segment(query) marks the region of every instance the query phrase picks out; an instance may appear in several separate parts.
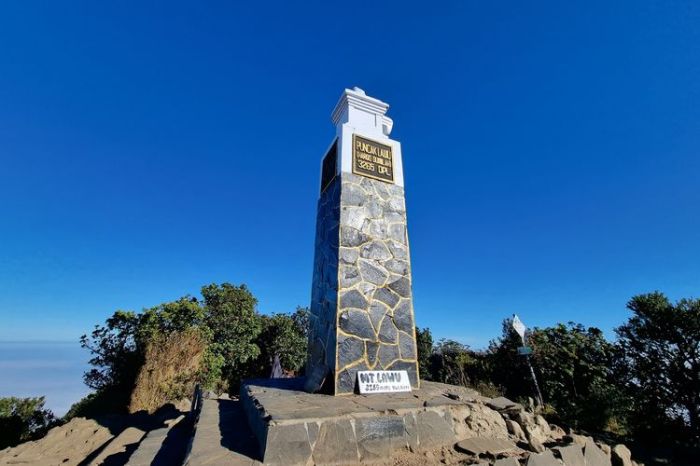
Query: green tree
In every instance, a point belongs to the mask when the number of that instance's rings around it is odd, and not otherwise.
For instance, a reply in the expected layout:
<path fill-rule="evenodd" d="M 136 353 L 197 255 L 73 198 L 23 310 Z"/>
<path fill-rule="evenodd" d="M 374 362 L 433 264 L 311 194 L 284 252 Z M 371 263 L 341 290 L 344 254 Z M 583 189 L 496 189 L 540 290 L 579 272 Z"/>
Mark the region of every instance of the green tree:
<path fill-rule="evenodd" d="M 305 309 L 299 308 L 293 315 L 283 314 L 275 314 L 271 316 L 262 316 L 262 331 L 258 338 L 258 345 L 261 351 L 258 368 L 259 375 L 265 377 L 269 376 L 274 357 L 278 354 L 283 369 L 297 372 L 303 368 L 306 359 L 307 341 L 307 334 L 304 319 Z"/>
<path fill-rule="evenodd" d="M 0 450 L 43 435 L 46 431 L 56 423 L 56 419 L 52 412 L 44 407 L 45 401 L 45 397 L 29 398 L 23 398 L 9 397 L 7 398 L 0 398 Z"/>
<path fill-rule="evenodd" d="M 246 377 L 245 368 L 261 354 L 256 341 L 262 330 L 262 322 L 255 308 L 258 301 L 244 284 L 236 286 L 226 282 L 220 285 L 213 284 L 202 287 L 202 295 L 204 299 L 204 322 L 211 333 L 212 340 L 211 349 L 213 357 L 224 364 L 221 368 L 222 375 L 230 385 L 230 390 L 236 391 L 241 380 Z"/>
<path fill-rule="evenodd" d="M 430 358 L 433 352 L 433 338 L 430 330 L 428 327 L 421 329 L 416 327 L 415 334 L 416 332 L 416 339 L 419 369 L 419 374 L 422 379 L 429 380 L 433 380 L 430 365 Z"/>
<path fill-rule="evenodd" d="M 683 439 L 700 446 L 700 299 L 682 299 L 674 304 L 662 293 L 654 292 L 633 297 L 626 306 L 634 313 L 627 323 L 616 329 L 620 354 L 620 374 L 634 402 L 632 424 L 639 438 L 654 438 L 658 440 L 663 435 L 670 440 Z"/>
<path fill-rule="evenodd" d="M 530 372 L 522 356 L 518 355 L 518 349 L 522 344 L 521 337 L 512 329 L 512 319 L 508 318 L 502 321 L 502 333 L 500 337 L 490 342 L 488 348 L 481 358 L 482 365 L 481 376 L 489 382 L 502 388 L 506 396 L 512 399 L 517 399 L 536 396 Z"/>
<path fill-rule="evenodd" d="M 467 375 L 467 367 L 472 361 L 468 347 L 456 341 L 448 339 L 441 339 L 435 346 L 434 350 L 430 357 L 430 371 L 436 381 L 450 384 L 468 386 L 469 382 Z"/>
<path fill-rule="evenodd" d="M 542 329 L 535 328 L 529 335 L 528 341 L 533 350 L 533 362 L 545 401 L 556 410 L 556 421 L 578 428 L 597 431 L 615 429 L 621 434 L 625 416 L 625 401 L 615 381 L 615 374 L 612 369 L 615 355 L 614 346 L 605 339 L 602 332 L 596 328 L 586 328 L 580 324 L 569 323 Z"/>

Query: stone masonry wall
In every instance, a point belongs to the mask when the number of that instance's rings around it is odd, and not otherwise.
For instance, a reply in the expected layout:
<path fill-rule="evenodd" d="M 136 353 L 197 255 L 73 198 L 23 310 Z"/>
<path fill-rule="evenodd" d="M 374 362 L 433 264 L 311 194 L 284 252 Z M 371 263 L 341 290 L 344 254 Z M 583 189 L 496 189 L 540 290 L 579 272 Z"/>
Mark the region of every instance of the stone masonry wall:
<path fill-rule="evenodd" d="M 407 370 L 413 387 L 418 388 L 418 376 L 410 265 L 404 192 L 402 187 L 357 175 L 342 173 L 338 286 L 339 296 L 338 311 L 336 393 L 350 393 L 354 390 L 357 370 Z"/>
<path fill-rule="evenodd" d="M 307 390 L 317 389 L 326 376 L 333 376 L 334 394 L 348 394 L 354 392 L 357 370 L 407 370 L 413 387 L 418 388 L 418 376 L 409 251 L 406 224 L 406 213 L 403 187 L 343 172 L 326 190 L 319 201 L 316 238 L 316 248 L 311 308 L 311 323 L 307 372 Z"/>
<path fill-rule="evenodd" d="M 336 351 L 336 327 L 338 275 L 339 224 L 340 210 L 340 178 L 336 177 L 321 195 L 318 202 L 312 292 L 310 307 L 310 320 L 305 389 L 311 393 L 320 389 L 325 380 L 335 367 Z"/>

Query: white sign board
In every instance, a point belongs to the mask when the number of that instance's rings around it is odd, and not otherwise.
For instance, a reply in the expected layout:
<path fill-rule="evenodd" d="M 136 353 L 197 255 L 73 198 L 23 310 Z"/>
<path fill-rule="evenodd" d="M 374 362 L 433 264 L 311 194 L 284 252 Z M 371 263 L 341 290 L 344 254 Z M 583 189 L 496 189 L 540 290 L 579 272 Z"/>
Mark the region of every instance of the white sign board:
<path fill-rule="evenodd" d="M 526 327 L 516 314 L 513 316 L 512 325 L 513 329 L 518 333 L 523 341 L 524 343 L 525 339 L 525 335 Z"/>
<path fill-rule="evenodd" d="M 358 371 L 358 381 L 359 389 L 361 394 L 381 393 L 406 392 L 411 392 L 411 386 L 407 371 L 403 370 L 397 371 Z"/>

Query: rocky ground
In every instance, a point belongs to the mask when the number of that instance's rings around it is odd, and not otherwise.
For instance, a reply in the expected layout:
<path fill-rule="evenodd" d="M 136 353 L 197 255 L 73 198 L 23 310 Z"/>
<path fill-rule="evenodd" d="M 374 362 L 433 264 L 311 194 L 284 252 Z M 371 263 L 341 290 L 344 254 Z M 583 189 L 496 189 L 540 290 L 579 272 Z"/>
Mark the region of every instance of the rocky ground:
<path fill-rule="evenodd" d="M 45 437 L 0 451 L 0 466 L 11 465 L 61 466 L 132 465 L 161 465 L 182 464 L 186 451 L 187 440 L 191 432 L 191 421 L 186 415 L 189 410 L 189 403 L 185 402 L 177 406 L 171 405 L 165 406 L 152 415 L 142 414 L 119 416 L 111 416 L 100 419 L 75 418 L 63 425 L 51 429 Z"/>
<path fill-rule="evenodd" d="M 77 418 L 62 426 L 53 429 L 42 439 L 0 451 L 0 465 L 145 465 L 181 465 L 188 459 L 187 466 L 210 465 L 257 465 L 256 445 L 238 402 L 225 398 L 204 400 L 199 422 L 195 428 L 193 416 L 187 416 L 184 406 L 179 410 L 171 406 L 151 415 L 136 415 L 97 420 Z M 388 466 L 419 466 L 437 464 L 459 465 L 472 464 L 503 466 L 635 466 L 629 450 L 623 445 L 609 445 L 547 423 L 543 417 L 520 405 L 504 398 L 489 399 L 479 396 L 468 401 L 464 409 L 455 413 L 456 429 L 460 434 L 458 442 L 425 451 L 401 450 L 384 464 Z M 455 391 L 445 396 L 461 396 L 462 391 Z"/>

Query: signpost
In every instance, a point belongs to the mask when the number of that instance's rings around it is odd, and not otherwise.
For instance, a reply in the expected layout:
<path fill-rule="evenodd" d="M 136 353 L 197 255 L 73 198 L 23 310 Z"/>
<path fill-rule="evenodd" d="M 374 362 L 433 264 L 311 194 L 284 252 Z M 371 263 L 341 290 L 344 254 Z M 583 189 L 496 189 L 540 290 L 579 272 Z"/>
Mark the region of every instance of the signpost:
<path fill-rule="evenodd" d="M 518 348 L 518 353 L 525 357 L 527 363 L 530 370 L 532 379 L 536 390 L 539 405 L 544 407 L 543 399 L 530 358 L 530 354 L 532 354 L 532 349 L 527 346 L 525 337 L 527 328 L 515 313 L 512 320 L 512 327 L 521 338 L 523 345 L 522 347 Z"/>

